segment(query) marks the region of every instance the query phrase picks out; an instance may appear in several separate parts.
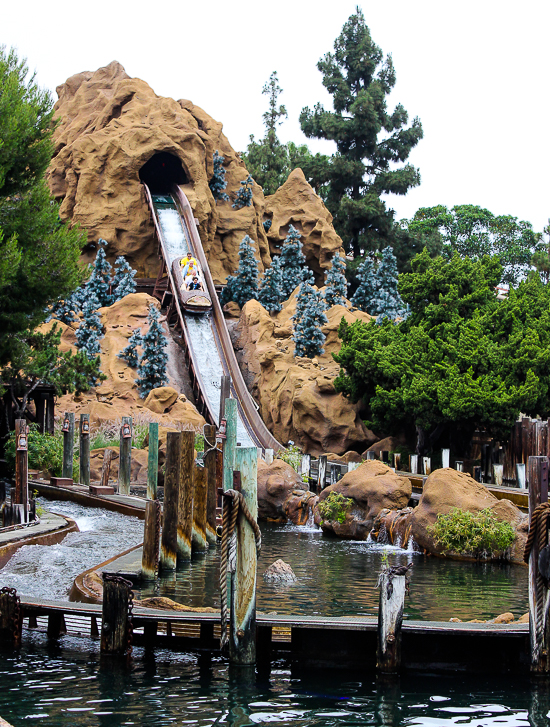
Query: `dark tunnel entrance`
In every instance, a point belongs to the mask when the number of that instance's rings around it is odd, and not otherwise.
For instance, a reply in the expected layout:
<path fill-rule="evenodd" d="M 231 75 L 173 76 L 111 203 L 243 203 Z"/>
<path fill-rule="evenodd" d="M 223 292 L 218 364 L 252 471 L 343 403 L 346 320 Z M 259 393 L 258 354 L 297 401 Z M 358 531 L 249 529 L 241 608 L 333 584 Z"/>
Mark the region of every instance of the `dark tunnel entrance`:
<path fill-rule="evenodd" d="M 140 170 L 139 174 L 140 180 L 148 186 L 152 194 L 168 194 L 173 184 L 184 184 L 189 181 L 185 173 L 180 160 L 175 156 L 167 152 L 159 152 L 149 159 Z"/>

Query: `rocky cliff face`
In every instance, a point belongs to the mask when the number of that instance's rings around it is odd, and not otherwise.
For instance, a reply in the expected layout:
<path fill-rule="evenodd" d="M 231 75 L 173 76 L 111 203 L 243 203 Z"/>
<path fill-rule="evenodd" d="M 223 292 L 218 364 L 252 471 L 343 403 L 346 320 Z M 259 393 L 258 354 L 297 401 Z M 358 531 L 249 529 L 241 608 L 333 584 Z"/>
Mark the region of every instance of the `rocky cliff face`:
<path fill-rule="evenodd" d="M 321 284 L 321 270 L 329 266 L 330 257 L 342 244 L 332 227 L 329 213 L 298 170 L 281 190 L 271 196 L 267 208 L 261 187 L 253 185 L 253 206 L 235 210 L 231 206 L 239 186 L 249 173 L 222 131 L 222 125 L 190 101 L 159 97 L 143 80 L 129 77 L 118 62 L 95 71 L 76 74 L 57 88 L 59 99 L 54 109 L 60 122 L 55 132 L 55 153 L 49 169 L 48 178 L 52 193 L 61 201 L 61 216 L 79 224 L 88 232 L 89 248 L 83 253 L 90 262 L 95 255 L 94 244 L 100 236 L 109 242 L 108 255 L 110 259 L 123 254 L 142 277 L 155 277 L 159 267 L 153 228 L 140 179 L 140 169 L 157 154 L 166 153 L 174 156 L 185 178 L 182 188 L 191 203 L 215 283 L 221 283 L 238 267 L 238 246 L 247 233 L 254 240 L 261 271 L 271 262 L 270 250 L 278 249 L 291 221 L 304 236 L 306 257 Z M 213 172 L 213 154 L 216 149 L 225 157 L 227 192 L 233 199 L 215 202 L 208 184 Z M 269 244 L 263 225 L 268 218 L 273 221 Z"/>

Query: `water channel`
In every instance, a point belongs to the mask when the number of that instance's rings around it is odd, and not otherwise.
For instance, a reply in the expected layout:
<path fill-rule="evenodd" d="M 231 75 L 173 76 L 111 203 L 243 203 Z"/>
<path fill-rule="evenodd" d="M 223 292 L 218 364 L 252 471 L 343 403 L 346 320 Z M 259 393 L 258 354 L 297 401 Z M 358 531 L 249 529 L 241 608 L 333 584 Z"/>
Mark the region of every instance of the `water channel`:
<path fill-rule="evenodd" d="M 66 636 L 52 645 L 42 633 L 25 633 L 21 652 L 0 654 L 0 715 L 17 727 L 33 719 L 44 725 L 201 725 L 224 724 L 238 726 L 277 722 L 293 725 L 427 725 L 438 727 L 457 725 L 546 725 L 550 707 L 548 691 L 527 681 L 432 677 L 404 678 L 390 688 L 355 673 L 326 672 L 314 674 L 300 673 L 281 661 L 265 674 L 229 669 L 225 660 L 159 650 L 153 653 L 136 648 L 128 665 L 101 659 L 97 640 Z M 332 540 L 313 529 L 262 524 L 263 544 L 258 573 L 280 556 L 292 565 L 299 582 L 291 586 L 270 586 L 258 578 L 258 609 L 265 612 L 341 615 L 375 614 L 378 595 L 376 581 L 383 557 L 392 563 L 414 561 L 411 591 L 406 607 L 406 617 L 423 619 L 490 618 L 509 609 L 517 616 L 527 611 L 527 570 L 518 566 L 464 564 L 429 558 L 392 547 Z M 0 572 L 0 586 L 15 586 L 21 594 L 65 600 L 75 575 L 141 541 L 143 524 L 136 519 L 63 502 L 43 503 L 52 510 L 75 518 L 82 532 L 71 534 L 59 545 L 22 547 Z M 196 556 L 173 577 L 163 577 L 156 589 L 143 590 L 143 596 L 156 592 L 192 606 L 217 605 L 217 553 Z"/>

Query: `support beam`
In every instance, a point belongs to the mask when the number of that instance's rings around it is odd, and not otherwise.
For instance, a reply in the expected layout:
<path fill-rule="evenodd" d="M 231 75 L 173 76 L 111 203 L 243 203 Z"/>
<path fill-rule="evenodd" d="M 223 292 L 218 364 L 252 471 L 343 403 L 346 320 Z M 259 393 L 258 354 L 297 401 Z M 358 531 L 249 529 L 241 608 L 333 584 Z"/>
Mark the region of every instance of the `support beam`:
<path fill-rule="evenodd" d="M 22 618 L 20 606 L 20 600 L 15 589 L 9 588 L 0 592 L 0 645 L 15 648 L 19 648 L 21 644 L 22 624 Z"/>
<path fill-rule="evenodd" d="M 216 527 L 217 485 L 217 474 L 216 470 L 218 449 L 216 447 L 216 427 L 212 425 L 204 425 L 204 440 L 205 444 L 204 465 L 206 473 L 207 501 L 206 532 L 207 543 L 212 546 L 217 544 Z"/>
<path fill-rule="evenodd" d="M 157 576 L 159 567 L 159 546 L 160 532 L 161 506 L 159 500 L 147 500 L 144 527 L 144 539 L 143 546 L 141 576 L 143 580 L 155 580 Z"/>
<path fill-rule="evenodd" d="M 79 444 L 79 479 L 81 484 L 87 487 L 90 485 L 90 431 L 89 414 L 85 413 L 80 415 L 79 430 L 80 437 Z"/>
<path fill-rule="evenodd" d="M 16 455 L 15 494 L 15 504 L 19 504 L 23 506 L 23 523 L 28 521 L 28 441 L 27 424 L 25 419 L 18 419 L 15 423 Z"/>
<path fill-rule="evenodd" d="M 181 432 L 168 432 L 165 468 L 163 522 L 161 543 L 160 564 L 161 570 L 175 570 L 177 562 L 177 535 L 179 491 L 179 473 L 181 454 Z"/>
<path fill-rule="evenodd" d="M 183 431 L 181 435 L 181 444 L 179 478 L 179 489 L 177 535 L 177 560 L 190 560 L 192 552 L 193 518 L 194 461 L 195 457 L 194 445 L 195 441 L 195 435 L 193 431 Z"/>
<path fill-rule="evenodd" d="M 149 424 L 148 453 L 147 497 L 150 500 L 157 500 L 158 473 L 158 457 L 159 435 L 159 426 L 157 422 Z"/>
<path fill-rule="evenodd" d="M 74 443 L 75 421 L 74 413 L 66 412 L 64 416 L 63 433 L 63 456 L 62 477 L 65 478 L 73 479 L 73 457 Z"/>
<path fill-rule="evenodd" d="M 123 655 L 131 652 L 131 621 L 129 617 L 129 607 L 132 596 L 131 583 L 118 576 L 103 572 L 103 596 L 101 642 L 100 650 L 102 654 Z"/>
<path fill-rule="evenodd" d="M 193 519 L 192 540 L 193 550 L 203 551 L 208 549 L 208 544 L 206 535 L 207 513 L 207 502 L 208 492 L 207 490 L 206 471 L 204 467 L 197 464 L 194 466 L 193 485 Z"/>
<path fill-rule="evenodd" d="M 109 487 L 109 482 L 112 462 L 114 453 L 112 449 L 104 449 L 103 458 L 101 476 L 100 483 L 100 487 Z"/>
<path fill-rule="evenodd" d="M 225 417 L 225 404 L 226 400 L 230 398 L 231 377 L 223 375 L 221 378 L 220 403 L 219 422 Z"/>
<path fill-rule="evenodd" d="M 118 481 L 119 485 L 118 490 L 119 494 L 130 495 L 131 465 L 132 427 L 132 417 L 123 417 L 120 433 L 119 464 L 119 476 Z"/>

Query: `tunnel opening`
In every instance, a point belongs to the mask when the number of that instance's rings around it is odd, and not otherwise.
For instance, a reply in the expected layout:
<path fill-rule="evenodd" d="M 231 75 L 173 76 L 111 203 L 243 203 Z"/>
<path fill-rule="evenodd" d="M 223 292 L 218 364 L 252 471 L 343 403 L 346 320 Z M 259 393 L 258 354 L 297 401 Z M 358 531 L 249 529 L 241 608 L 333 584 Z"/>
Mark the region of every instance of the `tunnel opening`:
<path fill-rule="evenodd" d="M 159 152 L 149 159 L 141 168 L 139 174 L 140 180 L 148 186 L 152 194 L 168 194 L 174 184 L 180 185 L 185 184 L 189 181 L 179 158 L 167 152 Z"/>

